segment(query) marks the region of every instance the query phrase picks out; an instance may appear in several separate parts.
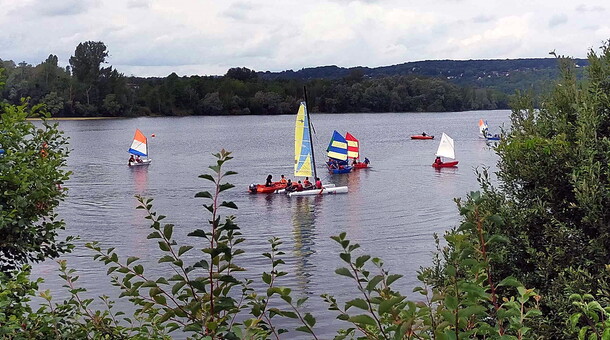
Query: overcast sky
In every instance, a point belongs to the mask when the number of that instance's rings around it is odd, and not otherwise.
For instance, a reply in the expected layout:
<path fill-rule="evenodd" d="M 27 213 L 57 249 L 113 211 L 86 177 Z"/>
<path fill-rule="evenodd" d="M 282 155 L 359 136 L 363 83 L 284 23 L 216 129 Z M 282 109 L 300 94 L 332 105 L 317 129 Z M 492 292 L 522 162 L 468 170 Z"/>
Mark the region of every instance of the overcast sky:
<path fill-rule="evenodd" d="M 62 66 L 66 66 L 78 43 L 86 41 L 103 41 L 110 55 L 107 61 L 121 73 L 139 76 L 166 76 L 172 72 L 182 75 L 223 75 L 230 67 L 246 67 L 259 71 L 277 71 L 327 65 L 376 67 L 412 61 L 440 59 L 493 59 L 547 57 L 549 51 L 576 57 L 585 57 L 588 49 L 597 48 L 610 37 L 610 1 L 504 0 L 325 0 L 260 0 L 256 1 L 214 0 L 0 0 L 0 59 L 22 61 L 35 65 L 46 59 L 49 54 L 57 55 Z"/>

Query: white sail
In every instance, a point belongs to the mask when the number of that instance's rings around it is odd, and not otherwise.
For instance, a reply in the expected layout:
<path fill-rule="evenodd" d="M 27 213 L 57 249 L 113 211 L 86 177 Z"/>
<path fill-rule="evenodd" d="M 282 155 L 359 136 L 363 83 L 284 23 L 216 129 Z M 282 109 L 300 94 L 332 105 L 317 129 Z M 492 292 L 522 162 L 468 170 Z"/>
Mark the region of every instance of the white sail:
<path fill-rule="evenodd" d="M 455 154 L 454 143 L 453 139 L 448 136 L 444 133 L 443 132 L 442 137 L 439 146 L 436 153 L 436 156 L 445 157 L 452 159 L 455 159 Z"/>

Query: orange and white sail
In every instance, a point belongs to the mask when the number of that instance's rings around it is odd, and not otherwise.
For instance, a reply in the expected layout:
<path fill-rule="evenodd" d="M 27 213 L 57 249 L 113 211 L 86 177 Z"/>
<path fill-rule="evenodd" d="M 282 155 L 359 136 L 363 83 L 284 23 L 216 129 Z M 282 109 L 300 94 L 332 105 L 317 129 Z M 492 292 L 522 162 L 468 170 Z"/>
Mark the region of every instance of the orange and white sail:
<path fill-rule="evenodd" d="M 352 135 L 348 132 L 347 132 L 345 136 L 345 138 L 347 142 L 347 157 L 353 159 L 358 159 L 359 157 L 359 141 Z"/>
<path fill-rule="evenodd" d="M 136 130 L 133 141 L 130 148 L 128 152 L 132 154 L 147 157 L 148 153 L 147 140 L 143 133 L 138 129 L 136 129 Z"/>

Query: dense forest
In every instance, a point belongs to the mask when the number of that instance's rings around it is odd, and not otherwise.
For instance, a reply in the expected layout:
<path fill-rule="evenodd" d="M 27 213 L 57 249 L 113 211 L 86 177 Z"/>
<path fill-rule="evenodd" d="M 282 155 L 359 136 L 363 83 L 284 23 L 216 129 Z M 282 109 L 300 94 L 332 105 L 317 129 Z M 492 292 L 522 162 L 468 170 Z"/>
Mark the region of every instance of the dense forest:
<path fill-rule="evenodd" d="M 275 73 L 261 72 L 239 67 L 229 69 L 224 76 L 179 76 L 173 73 L 164 78 L 127 77 L 106 63 L 109 51 L 103 42 L 86 41 L 78 45 L 66 68 L 61 67 L 57 56 L 52 55 L 37 65 L 0 59 L 0 66 L 5 69 L 5 88 L 0 94 L 1 99 L 8 104 L 19 104 L 22 98 L 29 98 L 31 104 L 44 104 L 53 115 L 69 117 L 167 115 L 282 114 L 295 112 L 302 97 L 302 86 L 308 86 L 313 111 L 331 113 L 354 112 L 408 112 L 453 111 L 508 108 L 508 98 L 517 88 L 530 89 L 536 93 L 543 91 L 557 75 L 556 59 L 487 60 L 457 61 L 424 61 L 377 68 L 354 68 L 348 69 L 330 66 Z M 585 66 L 587 61 L 575 60 L 577 66 Z"/>

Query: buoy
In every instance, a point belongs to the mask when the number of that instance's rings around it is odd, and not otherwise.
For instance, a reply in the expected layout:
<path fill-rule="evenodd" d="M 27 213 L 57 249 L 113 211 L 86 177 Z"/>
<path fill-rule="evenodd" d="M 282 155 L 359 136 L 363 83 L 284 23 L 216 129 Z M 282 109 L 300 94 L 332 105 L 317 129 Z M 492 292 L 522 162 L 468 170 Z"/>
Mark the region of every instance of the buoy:
<path fill-rule="evenodd" d="M 154 132 L 151 136 L 152 137 L 154 138 L 155 136 Z"/>

